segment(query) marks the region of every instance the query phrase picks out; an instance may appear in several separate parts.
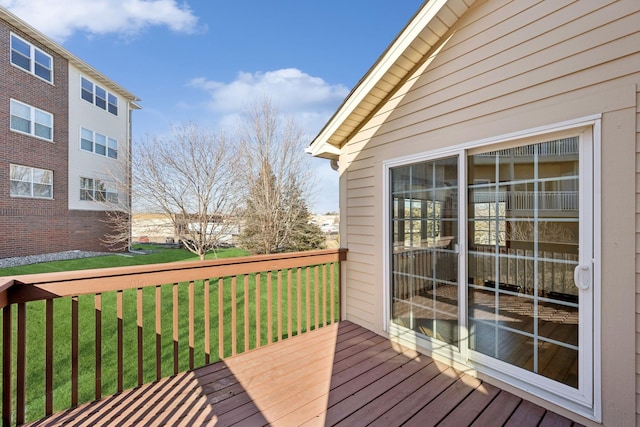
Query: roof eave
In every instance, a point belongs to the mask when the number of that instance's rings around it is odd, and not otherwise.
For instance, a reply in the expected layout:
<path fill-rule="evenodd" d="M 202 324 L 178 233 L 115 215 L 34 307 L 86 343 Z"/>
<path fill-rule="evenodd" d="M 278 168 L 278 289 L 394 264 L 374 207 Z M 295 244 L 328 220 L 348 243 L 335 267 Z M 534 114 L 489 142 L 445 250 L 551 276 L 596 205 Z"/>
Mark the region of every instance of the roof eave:
<path fill-rule="evenodd" d="M 341 134 L 352 134 L 349 131 L 345 132 L 344 125 L 349 118 L 353 119 L 352 113 L 360 107 L 369 94 L 378 87 L 386 73 L 398 61 L 426 27 L 436 18 L 443 8 L 451 0 L 432 0 L 426 2 L 378 59 L 345 99 L 342 104 L 320 132 L 313 140 L 306 151 L 317 157 L 326 157 L 327 152 L 334 156 L 339 155 L 342 146 L 347 142 L 348 138 L 338 136 L 337 133 L 342 130 Z M 468 8 L 475 0 L 466 0 Z M 378 107 L 375 105 L 369 109 L 373 111 Z M 412 61 L 416 65 L 420 61 Z M 334 154 L 336 149 L 339 154 Z"/>

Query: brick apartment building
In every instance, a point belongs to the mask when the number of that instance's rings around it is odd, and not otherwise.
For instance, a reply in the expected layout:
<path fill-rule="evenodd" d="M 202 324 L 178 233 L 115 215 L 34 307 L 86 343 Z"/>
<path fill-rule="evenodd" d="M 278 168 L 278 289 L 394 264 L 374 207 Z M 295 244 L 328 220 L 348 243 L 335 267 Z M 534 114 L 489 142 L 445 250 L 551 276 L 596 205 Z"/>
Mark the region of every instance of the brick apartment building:
<path fill-rule="evenodd" d="M 109 228 L 104 222 L 107 201 L 128 204 L 128 196 L 117 188 L 113 170 L 124 177 L 131 141 L 131 111 L 138 109 L 136 97 L 5 9 L 0 7 L 0 258 L 73 250 L 106 250 L 100 239 Z"/>

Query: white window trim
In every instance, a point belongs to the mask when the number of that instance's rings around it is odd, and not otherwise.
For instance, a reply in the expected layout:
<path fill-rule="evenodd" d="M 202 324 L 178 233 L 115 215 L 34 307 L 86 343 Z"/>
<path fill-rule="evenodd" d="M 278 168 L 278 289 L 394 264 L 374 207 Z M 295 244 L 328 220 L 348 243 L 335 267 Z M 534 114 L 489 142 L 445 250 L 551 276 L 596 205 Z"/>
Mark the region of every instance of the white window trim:
<path fill-rule="evenodd" d="M 601 328 L 602 316 L 600 304 L 601 298 L 601 158 L 596 154 L 601 152 L 601 114 L 589 116 L 460 144 L 453 146 L 386 160 L 382 164 L 382 186 L 384 198 L 382 216 L 383 225 L 382 242 L 383 254 L 381 290 L 383 297 L 383 329 L 391 336 L 408 346 L 425 349 L 435 356 L 453 363 L 459 363 L 511 384 L 543 399 L 562 406 L 584 417 L 600 422 L 602 418 L 602 393 Z M 468 150 L 496 144 L 513 142 L 557 133 L 577 131 L 589 127 L 592 131 L 593 160 L 592 169 L 593 236 L 591 241 L 593 246 L 593 282 L 591 288 L 593 300 L 592 315 L 593 326 L 592 381 L 592 396 L 586 396 L 585 401 L 592 401 L 589 405 L 578 399 L 566 396 L 576 394 L 574 389 L 566 386 L 567 395 L 561 389 L 558 393 L 550 391 L 546 380 L 538 384 L 533 384 L 537 379 L 534 373 L 530 384 L 527 378 L 515 384 L 513 378 L 497 369 L 469 362 L 466 328 L 460 328 L 460 348 L 424 339 L 411 331 L 399 328 L 390 321 L 391 290 L 390 283 L 390 248 L 391 231 L 389 225 L 390 217 L 389 184 L 390 170 L 395 167 L 451 156 L 460 156 L 459 182 L 466 183 L 466 158 Z M 462 257 L 467 251 L 466 245 L 467 239 L 466 221 L 459 221 L 459 252 Z M 467 218 L 466 206 L 467 202 L 466 191 L 461 191 L 460 214 Z M 459 277 L 466 277 L 466 263 L 459 263 Z M 467 318 L 466 308 L 461 305 L 459 314 L 461 320 Z M 460 293 L 465 292 L 465 287 L 460 287 Z M 555 386 L 559 384 L 549 380 Z M 466 321 L 459 323 L 466 326 Z"/>
<path fill-rule="evenodd" d="M 100 157 L 118 161 L 119 145 L 119 141 L 115 138 L 114 138 L 81 126 L 79 136 L 79 147 L 80 151 L 94 154 Z M 82 134 L 83 130 L 85 130 L 92 133 L 92 151 L 86 150 L 82 147 Z M 105 154 L 100 154 L 95 151 L 96 143 L 96 134 L 98 134 L 105 137 Z M 115 142 L 116 152 L 116 157 L 109 156 L 109 152 L 110 144 L 113 140 Z"/>
<path fill-rule="evenodd" d="M 53 170 L 47 169 L 38 168 L 14 163 L 11 163 L 10 166 L 18 166 L 22 167 L 27 168 L 31 171 L 31 180 L 27 182 L 31 184 L 31 195 L 27 196 L 21 195 L 14 195 L 10 194 L 10 197 L 14 198 L 29 199 L 52 200 L 54 199 L 54 189 L 53 174 Z M 33 174 L 34 170 L 50 172 L 52 180 L 51 185 L 51 197 L 39 197 L 34 195 L 33 188 L 34 181 L 33 180 Z M 12 181 L 10 172 L 9 174 L 9 182 Z M 26 182 L 28 181 L 21 181 Z"/>
<path fill-rule="evenodd" d="M 120 101 L 118 95 L 108 90 L 104 87 L 95 83 L 94 81 L 84 76 L 81 76 L 80 81 L 80 97 L 83 101 L 88 102 L 92 104 L 99 109 L 108 113 L 118 118 L 120 111 Z M 87 100 L 82 97 L 82 93 L 83 89 L 82 84 L 83 79 L 91 83 L 92 87 L 92 93 L 93 101 L 91 102 Z M 103 90 L 104 90 L 105 94 L 104 100 L 105 102 L 105 108 L 103 108 L 96 103 L 97 96 L 96 93 L 96 87 L 98 87 Z M 109 96 L 115 97 L 116 101 L 115 106 L 117 110 L 116 114 L 110 111 L 109 106 Z"/>
<path fill-rule="evenodd" d="M 102 179 L 96 178 L 92 178 L 81 176 L 80 179 L 80 188 L 79 199 L 81 202 L 104 203 L 118 204 L 119 195 L 117 191 L 108 191 L 108 181 Z M 105 184 L 105 200 L 98 200 L 96 197 L 97 190 L 95 185 L 99 183 Z M 82 187 L 82 180 L 92 180 L 92 189 L 87 189 Z M 82 199 L 81 195 L 83 190 L 90 191 L 92 194 L 90 200 Z M 116 199 L 115 201 L 109 200 L 109 195 L 115 195 Z"/>
<path fill-rule="evenodd" d="M 32 132 L 26 132 L 16 129 L 12 128 L 9 122 L 9 129 L 13 132 L 19 133 L 24 135 L 28 135 L 35 138 L 53 143 L 54 141 L 53 137 L 54 135 L 54 118 L 53 114 L 30 105 L 12 98 L 10 100 L 9 117 L 10 123 L 11 121 L 11 102 L 15 102 L 29 108 L 30 112 L 30 120 L 31 124 Z M 37 111 L 47 115 L 51 117 L 51 139 L 45 138 L 41 136 L 35 134 L 35 112 Z"/>
<path fill-rule="evenodd" d="M 52 56 L 47 53 L 43 50 L 37 47 L 32 43 L 12 32 L 11 32 L 10 36 L 9 61 L 11 65 L 38 78 L 39 79 L 52 85 L 54 81 L 54 61 Z M 13 49 L 12 50 L 11 41 L 12 37 L 14 37 L 29 45 L 30 47 L 30 70 L 26 70 L 22 67 L 14 63 L 11 58 Z M 51 80 L 48 80 L 36 74 L 35 69 L 35 50 L 46 56 L 50 59 L 51 63 Z"/>

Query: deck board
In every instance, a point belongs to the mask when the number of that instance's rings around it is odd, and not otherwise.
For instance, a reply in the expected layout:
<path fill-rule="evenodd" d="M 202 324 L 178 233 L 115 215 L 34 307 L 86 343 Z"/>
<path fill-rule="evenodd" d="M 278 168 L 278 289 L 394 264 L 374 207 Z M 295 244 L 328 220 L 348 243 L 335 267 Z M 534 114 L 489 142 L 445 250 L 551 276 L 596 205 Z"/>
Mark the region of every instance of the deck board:
<path fill-rule="evenodd" d="M 341 322 L 212 364 L 60 413 L 33 424 L 41 426 L 125 426 L 129 425 L 232 426 L 395 426 L 399 425 L 434 426 L 495 426 L 504 425 L 561 427 L 574 425 L 571 421 L 500 389 L 408 349 L 401 347 L 374 333 L 349 322 Z"/>

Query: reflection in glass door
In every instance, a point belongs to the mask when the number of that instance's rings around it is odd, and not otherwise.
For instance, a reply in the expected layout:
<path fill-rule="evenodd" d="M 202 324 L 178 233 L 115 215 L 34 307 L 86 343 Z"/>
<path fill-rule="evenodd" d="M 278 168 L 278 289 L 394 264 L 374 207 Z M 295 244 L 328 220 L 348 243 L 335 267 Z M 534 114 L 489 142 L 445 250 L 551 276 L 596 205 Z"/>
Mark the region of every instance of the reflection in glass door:
<path fill-rule="evenodd" d="M 578 389 L 578 346 L 579 294 L 573 277 L 579 262 L 579 137 L 572 137 L 468 156 L 468 253 L 467 257 L 468 293 L 469 349 Z"/>
<path fill-rule="evenodd" d="M 391 169 L 390 178 L 391 197 L 392 247 L 391 269 L 392 273 L 392 323 L 429 337 L 458 347 L 458 320 L 459 314 L 458 281 L 458 256 L 457 252 L 458 234 L 458 157 L 451 157 Z"/>

